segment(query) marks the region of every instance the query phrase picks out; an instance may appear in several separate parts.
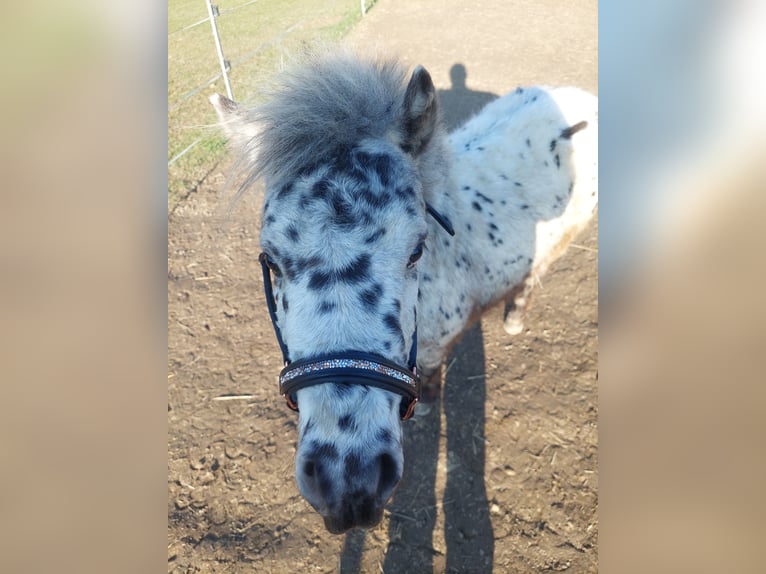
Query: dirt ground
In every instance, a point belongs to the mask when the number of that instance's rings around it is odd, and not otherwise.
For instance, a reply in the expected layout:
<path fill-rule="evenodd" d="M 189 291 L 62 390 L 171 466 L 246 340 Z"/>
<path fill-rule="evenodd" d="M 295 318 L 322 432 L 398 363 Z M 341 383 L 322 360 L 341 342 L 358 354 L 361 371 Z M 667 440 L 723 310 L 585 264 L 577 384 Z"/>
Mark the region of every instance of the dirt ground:
<path fill-rule="evenodd" d="M 168 229 L 168 330 L 169 334 L 168 417 L 168 572 L 415 572 L 596 572 L 598 559 L 597 224 L 596 219 L 541 281 L 527 315 L 525 332 L 512 338 L 502 330 L 502 307 L 491 308 L 445 361 L 442 397 L 405 424 L 405 475 L 379 527 L 335 537 L 325 531 L 321 519 L 299 495 L 293 471 L 297 419 L 277 393 L 276 376 L 280 368 L 280 356 L 265 307 L 258 257 L 259 205 L 257 194 L 245 198 L 231 217 L 224 217 L 229 198 L 221 193 L 227 165 L 223 165 L 171 214 Z M 552 0 L 513 2 L 416 2 L 380 0 L 353 33 L 350 41 L 364 47 L 375 46 L 429 68 L 444 100 L 447 124 L 454 125 L 488 100 L 521 84 L 575 85 L 597 92 L 596 1 L 561 4 Z M 449 70 L 461 63 L 468 74 L 466 87 L 453 84 Z"/>

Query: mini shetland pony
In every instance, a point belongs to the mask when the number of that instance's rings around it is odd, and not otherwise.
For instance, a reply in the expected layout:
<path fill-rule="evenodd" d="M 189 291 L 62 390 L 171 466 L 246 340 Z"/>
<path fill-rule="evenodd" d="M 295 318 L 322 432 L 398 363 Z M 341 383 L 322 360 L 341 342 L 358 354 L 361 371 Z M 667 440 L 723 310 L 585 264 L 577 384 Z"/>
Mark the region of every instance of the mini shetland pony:
<path fill-rule="evenodd" d="M 290 406 L 300 412 L 296 475 L 301 494 L 323 517 L 329 532 L 376 525 L 403 472 L 401 420 L 410 416 L 420 390 L 418 376 L 437 374 L 448 347 L 483 309 L 505 298 L 509 305 L 505 330 L 517 334 L 521 329 L 521 313 L 533 284 L 589 221 L 597 205 L 597 98 L 577 89 L 521 88 L 495 101 L 450 136 L 442 128 L 435 89 L 427 71 L 419 66 L 407 80 L 406 70 L 394 61 L 367 61 L 345 54 L 317 58 L 284 75 L 270 102 L 249 111 L 219 95 L 211 97 L 225 131 L 242 153 L 248 176 L 245 187 L 262 177 L 266 185 L 261 236 L 267 302 L 286 364 L 279 381 Z"/>

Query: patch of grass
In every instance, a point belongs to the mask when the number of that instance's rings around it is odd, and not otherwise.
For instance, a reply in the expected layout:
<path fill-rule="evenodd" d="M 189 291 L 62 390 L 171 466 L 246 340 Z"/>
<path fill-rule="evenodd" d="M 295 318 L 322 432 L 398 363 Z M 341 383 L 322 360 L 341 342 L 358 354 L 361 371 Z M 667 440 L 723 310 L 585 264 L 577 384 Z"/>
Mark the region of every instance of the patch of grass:
<path fill-rule="evenodd" d="M 168 207 L 170 211 L 197 186 L 226 155 L 225 141 L 216 125 L 216 117 L 207 97 L 215 92 L 226 93 L 219 65 L 210 22 L 205 22 L 189 29 L 182 29 L 207 17 L 205 0 L 168 0 L 168 160 L 186 152 L 168 167 Z M 361 18 L 360 3 L 356 0 L 259 0 L 248 4 L 246 0 L 217 0 L 221 16 L 216 20 L 225 57 L 231 64 L 229 75 L 234 99 L 251 103 L 260 86 L 269 81 L 285 56 L 318 42 L 337 41 L 347 34 Z"/>

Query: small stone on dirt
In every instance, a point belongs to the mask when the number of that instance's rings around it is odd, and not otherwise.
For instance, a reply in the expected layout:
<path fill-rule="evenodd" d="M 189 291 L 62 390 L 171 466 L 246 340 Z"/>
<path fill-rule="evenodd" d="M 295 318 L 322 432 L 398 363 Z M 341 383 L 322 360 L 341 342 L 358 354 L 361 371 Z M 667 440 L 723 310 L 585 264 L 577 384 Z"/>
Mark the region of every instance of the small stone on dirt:
<path fill-rule="evenodd" d="M 217 525 L 223 524 L 227 519 L 227 514 L 225 508 L 222 504 L 218 503 L 211 503 L 207 511 L 207 516 L 210 522 Z"/>

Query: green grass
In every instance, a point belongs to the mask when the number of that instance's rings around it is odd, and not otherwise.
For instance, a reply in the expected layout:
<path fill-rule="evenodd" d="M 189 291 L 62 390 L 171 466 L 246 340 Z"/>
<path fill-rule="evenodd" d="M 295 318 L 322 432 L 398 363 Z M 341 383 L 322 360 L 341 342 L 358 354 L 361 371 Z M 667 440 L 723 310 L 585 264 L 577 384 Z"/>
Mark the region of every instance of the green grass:
<path fill-rule="evenodd" d="M 207 86 L 206 81 L 221 73 L 210 23 L 206 22 L 187 30 L 181 29 L 207 17 L 205 0 L 168 0 L 168 159 L 173 158 L 200 138 L 199 143 L 168 167 L 168 207 L 170 211 L 205 179 L 226 154 L 225 140 L 215 126 L 216 117 L 207 97 L 215 92 L 226 93 L 222 77 Z M 283 57 L 313 43 L 337 40 L 346 35 L 361 18 L 359 0 L 260 0 L 231 12 L 225 10 L 242 5 L 247 0 L 217 0 L 221 15 L 217 22 L 225 58 L 231 62 L 229 76 L 234 99 L 252 103 L 259 86 L 268 81 L 277 70 Z M 191 95 L 192 90 L 204 85 L 202 89 Z"/>

